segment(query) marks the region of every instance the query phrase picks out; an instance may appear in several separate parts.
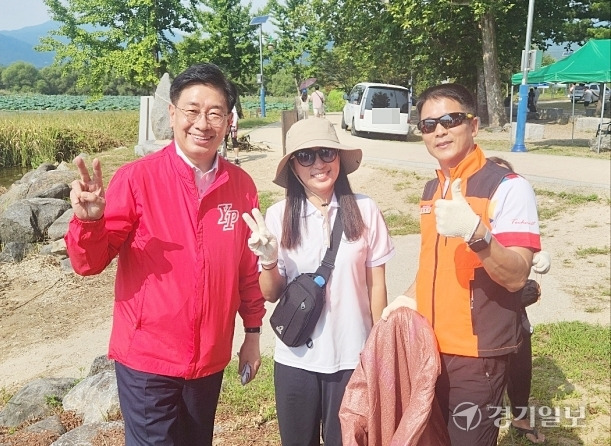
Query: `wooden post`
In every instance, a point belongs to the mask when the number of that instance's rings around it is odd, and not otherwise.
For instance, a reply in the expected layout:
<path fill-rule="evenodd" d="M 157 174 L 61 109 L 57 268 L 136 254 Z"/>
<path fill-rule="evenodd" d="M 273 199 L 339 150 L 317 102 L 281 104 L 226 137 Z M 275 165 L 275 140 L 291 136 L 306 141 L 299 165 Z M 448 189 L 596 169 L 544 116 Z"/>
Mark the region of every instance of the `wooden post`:
<path fill-rule="evenodd" d="M 298 120 L 297 111 L 295 110 L 284 110 L 281 114 L 282 136 L 282 142 L 283 156 L 286 155 L 286 134 L 291 126 Z"/>

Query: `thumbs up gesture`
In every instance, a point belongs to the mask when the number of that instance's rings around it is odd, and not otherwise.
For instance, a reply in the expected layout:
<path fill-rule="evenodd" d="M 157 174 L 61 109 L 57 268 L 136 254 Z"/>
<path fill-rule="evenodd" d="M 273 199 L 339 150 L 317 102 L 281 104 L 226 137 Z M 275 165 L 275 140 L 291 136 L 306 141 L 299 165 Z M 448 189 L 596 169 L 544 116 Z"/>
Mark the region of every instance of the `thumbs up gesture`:
<path fill-rule="evenodd" d="M 451 185 L 452 198 L 450 200 L 444 199 L 435 200 L 434 210 L 436 218 L 436 228 L 438 233 L 443 236 L 450 237 L 461 237 L 468 242 L 472 237 L 480 222 L 480 217 L 475 214 L 464 197 L 461 191 L 461 179 L 457 179 Z"/>

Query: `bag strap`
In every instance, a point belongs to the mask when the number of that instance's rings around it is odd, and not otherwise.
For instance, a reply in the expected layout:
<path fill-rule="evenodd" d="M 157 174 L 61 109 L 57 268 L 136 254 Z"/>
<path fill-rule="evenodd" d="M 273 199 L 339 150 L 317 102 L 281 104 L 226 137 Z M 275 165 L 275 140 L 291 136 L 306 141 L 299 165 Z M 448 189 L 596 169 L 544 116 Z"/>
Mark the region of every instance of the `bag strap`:
<path fill-rule="evenodd" d="M 341 238 L 343 231 L 343 226 L 341 216 L 341 208 L 338 209 L 331 236 L 331 241 L 330 246 L 327 250 L 323 259 L 315 274 L 322 276 L 325 280 L 325 284 L 328 280 L 334 267 L 334 264 L 338 249 L 341 242 Z"/>

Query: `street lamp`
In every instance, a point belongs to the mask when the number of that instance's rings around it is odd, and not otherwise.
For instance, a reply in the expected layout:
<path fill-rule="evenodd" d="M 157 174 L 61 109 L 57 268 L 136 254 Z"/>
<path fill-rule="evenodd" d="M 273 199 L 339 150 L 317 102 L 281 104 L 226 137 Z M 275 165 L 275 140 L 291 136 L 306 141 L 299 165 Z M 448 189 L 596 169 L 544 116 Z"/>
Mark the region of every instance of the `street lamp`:
<path fill-rule="evenodd" d="M 528 87 L 527 81 L 529 68 L 528 59 L 529 55 L 531 38 L 534 7 L 534 0 L 529 0 L 525 48 L 522 59 L 522 71 L 523 69 L 522 81 L 519 90 L 519 96 L 516 127 L 516 141 L 511 150 L 513 152 L 526 152 L 527 150 L 524 143 L 525 129 L 526 124 Z"/>
<path fill-rule="evenodd" d="M 259 25 L 259 36 L 260 58 L 260 73 L 257 77 L 257 81 L 260 85 L 260 102 L 261 116 L 264 117 L 266 116 L 265 105 L 265 92 L 263 76 L 263 66 L 262 43 L 262 25 L 268 20 L 269 16 L 265 15 L 252 18 L 249 25 L 254 26 Z"/>

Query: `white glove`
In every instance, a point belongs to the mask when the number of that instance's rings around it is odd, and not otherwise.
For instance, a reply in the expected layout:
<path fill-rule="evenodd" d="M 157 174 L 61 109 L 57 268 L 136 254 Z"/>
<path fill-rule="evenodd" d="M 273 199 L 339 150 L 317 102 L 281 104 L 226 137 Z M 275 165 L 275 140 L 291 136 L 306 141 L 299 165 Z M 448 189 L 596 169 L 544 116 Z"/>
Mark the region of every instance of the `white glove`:
<path fill-rule="evenodd" d="M 400 295 L 394 299 L 391 303 L 384 308 L 380 318 L 385 321 L 387 320 L 391 312 L 399 308 L 403 307 L 407 307 L 417 312 L 417 303 L 415 298 L 406 296 L 404 295 Z"/>
<path fill-rule="evenodd" d="M 252 211 L 253 217 L 246 213 L 241 216 L 252 231 L 252 233 L 248 241 L 248 246 L 250 250 L 260 258 L 260 263 L 265 266 L 273 264 L 278 261 L 278 244 L 277 239 L 268 229 L 265 223 L 264 218 L 259 209 L 255 208 Z"/>
<path fill-rule="evenodd" d="M 535 273 L 542 274 L 546 274 L 550 270 L 551 264 L 551 258 L 549 253 L 545 251 L 541 251 L 534 254 L 533 260 L 532 269 Z"/>
<path fill-rule="evenodd" d="M 435 200 L 435 211 L 437 232 L 441 235 L 448 237 L 461 237 L 468 242 L 472 237 L 480 222 L 480 217 L 475 214 L 462 194 L 460 187 L 461 185 L 461 179 L 457 179 L 451 184 L 452 200 L 441 199 Z"/>

